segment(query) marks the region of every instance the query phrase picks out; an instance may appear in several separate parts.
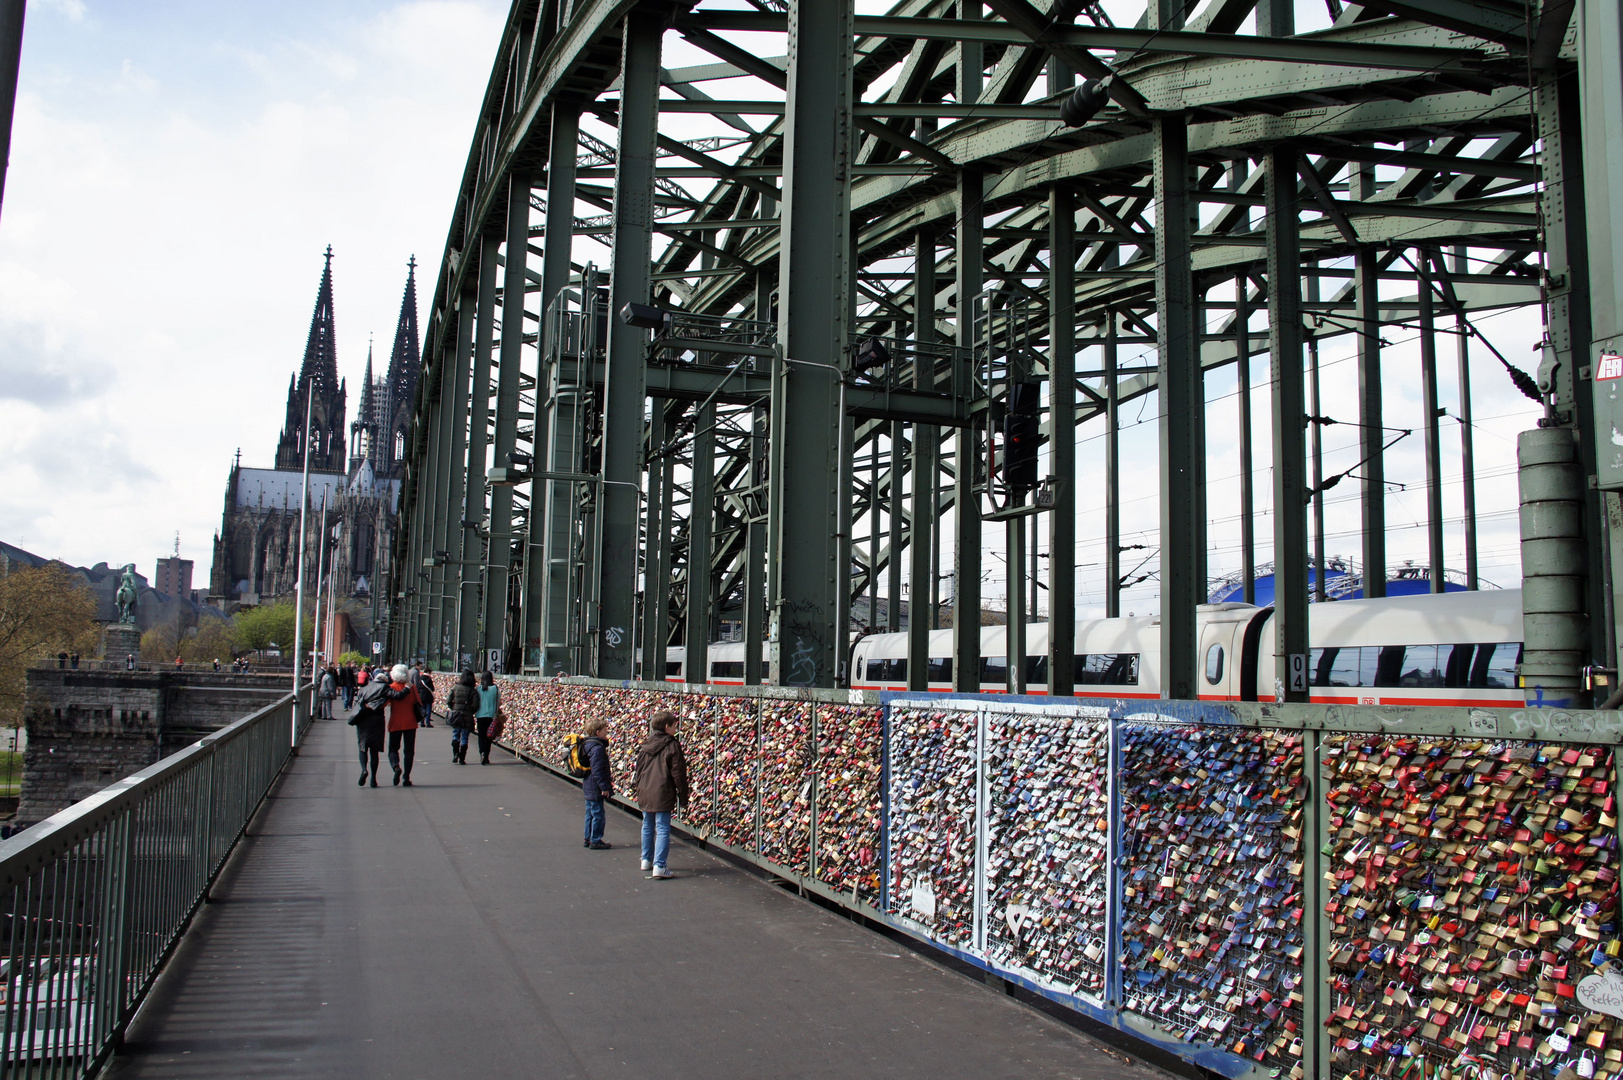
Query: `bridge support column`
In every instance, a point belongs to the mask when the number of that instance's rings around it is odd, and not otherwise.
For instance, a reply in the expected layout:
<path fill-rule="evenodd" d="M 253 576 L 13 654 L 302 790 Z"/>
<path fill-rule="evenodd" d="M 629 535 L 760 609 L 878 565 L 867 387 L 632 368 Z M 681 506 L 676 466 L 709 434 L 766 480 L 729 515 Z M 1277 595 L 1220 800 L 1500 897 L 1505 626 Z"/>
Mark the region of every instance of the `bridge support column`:
<path fill-rule="evenodd" d="M 521 363 L 525 323 L 526 267 L 531 184 L 529 174 L 515 171 L 510 178 L 506 219 L 505 262 L 501 303 L 502 331 L 497 372 L 493 440 L 494 463 L 498 467 L 513 467 L 512 453 L 516 446 Z M 508 641 L 509 576 L 513 546 L 513 487 L 504 485 L 493 488 L 490 501 L 489 546 L 485 576 L 482 643 L 486 655 L 476 658 L 483 667 L 493 652 L 500 657 L 500 670 L 509 669 L 513 643 Z M 491 317 L 494 318 L 494 297 L 492 293 Z"/>
<path fill-rule="evenodd" d="M 712 557 L 712 522 L 715 500 L 714 473 L 716 412 L 712 401 L 695 408 L 691 477 L 685 636 L 685 681 L 702 683 L 709 680 L 707 650 L 713 632 Z"/>
<path fill-rule="evenodd" d="M 907 675 L 909 690 L 928 690 L 929 634 L 933 626 L 933 590 L 936 577 L 936 555 L 933 544 L 938 470 L 939 427 L 914 423 L 909 451 L 911 479 L 910 519 L 908 527 L 909 572 L 908 666 Z M 936 235 L 933 229 L 922 228 L 916 233 L 914 282 L 914 340 L 923 346 L 936 344 Z M 914 368 L 915 388 L 928 392 L 935 388 L 934 357 L 921 356 Z"/>
<path fill-rule="evenodd" d="M 953 468 L 954 472 L 953 685 L 958 692 L 979 692 L 982 656 L 980 649 L 981 574 L 983 527 L 976 485 L 986 421 L 984 415 L 955 430 Z M 977 318 L 983 309 L 984 175 L 978 166 L 961 168 L 958 183 L 956 242 L 956 311 L 958 355 L 954 358 L 955 392 L 967 394 L 974 365 L 970 358 L 978 347 Z"/>
<path fill-rule="evenodd" d="M 1266 244 L 1270 341 L 1274 498 L 1274 562 L 1276 649 L 1275 694 L 1278 701 L 1307 702 L 1308 608 L 1305 403 L 1302 339 L 1297 153 L 1289 147 L 1279 147 L 1266 153 Z M 1291 664 L 1298 665 L 1297 680 L 1292 684 Z"/>
<path fill-rule="evenodd" d="M 775 555 L 768 570 L 776 580 L 771 638 L 771 681 L 783 685 L 834 687 L 845 658 L 847 627 L 838 624 L 841 590 L 849 590 L 849 568 L 838 563 L 844 538 L 831 534 L 831 523 L 841 521 L 845 487 L 843 384 L 846 366 L 850 241 L 849 191 L 852 162 L 852 58 L 854 15 L 852 0 L 789 0 L 784 176 L 779 283 L 779 342 L 783 353 L 774 374 L 770 477 Z"/>
<path fill-rule="evenodd" d="M 621 104 L 618 119 L 617 162 L 615 177 L 612 276 L 603 427 L 602 482 L 596 497 L 600 524 L 598 611 L 591 624 L 596 636 L 595 674 L 601 678 L 628 679 L 632 676 L 638 571 L 640 478 L 645 394 L 644 353 L 647 331 L 620 321 L 619 314 L 628 303 L 648 304 L 651 291 L 650 270 L 662 20 L 639 7 L 628 14 L 624 25 Z"/>
<path fill-rule="evenodd" d="M 471 365 L 471 388 L 468 393 L 466 452 L 456 458 L 465 476 L 457 558 L 459 573 L 457 649 L 459 657 L 464 655 L 476 670 L 484 669 L 486 658 L 477 654 L 482 644 L 479 627 L 482 609 L 486 543 L 482 543 L 476 527 L 485 517 L 485 468 L 487 457 L 491 359 L 493 341 L 498 239 L 486 236 L 481 241 L 477 294 L 471 297 L 474 316 L 471 337 L 459 326 L 458 354 L 463 368 L 460 385 L 469 386 L 468 370 Z M 489 546 L 493 549 L 498 540 L 490 538 Z"/>
<path fill-rule="evenodd" d="M 1049 514 L 1049 640 L 1047 670 L 1050 696 L 1074 694 L 1076 500 L 1075 247 L 1075 195 L 1066 185 L 1055 185 L 1049 194 L 1050 410 L 1050 471 L 1055 480 L 1053 505 Z"/>
<path fill-rule="evenodd" d="M 1192 250 L 1196 208 L 1185 120 L 1178 117 L 1155 120 L 1154 178 L 1158 209 L 1155 236 L 1160 424 L 1161 677 L 1163 698 L 1187 700 L 1196 698 L 1196 610 L 1204 587 L 1202 540 L 1204 529 L 1200 492 L 1204 446 L 1201 438 L 1203 401 Z"/>
<path fill-rule="evenodd" d="M 564 373 L 556 367 L 564 361 L 555 354 L 553 304 L 568 285 L 571 272 L 576 166 L 580 108 L 564 103 L 554 103 L 551 116 L 540 298 L 534 446 L 535 467 L 553 471 L 578 471 L 572 448 L 576 442 L 576 411 L 557 399 Z M 577 672 L 579 659 L 565 648 L 553 655 L 548 646 L 564 641 L 569 617 L 570 577 L 573 571 L 568 548 L 571 531 L 565 529 L 560 551 L 553 532 L 572 520 L 572 510 L 580 500 L 576 485 L 537 479 L 532 484 L 525 567 L 524 606 L 524 666 L 544 674 Z M 567 459 L 567 468 L 556 462 Z"/>

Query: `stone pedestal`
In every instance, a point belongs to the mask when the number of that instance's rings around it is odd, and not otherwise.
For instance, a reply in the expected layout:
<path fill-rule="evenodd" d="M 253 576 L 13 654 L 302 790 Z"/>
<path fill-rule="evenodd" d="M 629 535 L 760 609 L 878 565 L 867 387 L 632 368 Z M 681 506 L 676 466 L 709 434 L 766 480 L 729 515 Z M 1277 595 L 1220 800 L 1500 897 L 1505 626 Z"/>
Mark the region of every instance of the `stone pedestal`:
<path fill-rule="evenodd" d="M 115 662 L 124 660 L 132 655 L 138 661 L 140 657 L 141 632 L 138 627 L 126 624 L 114 623 L 105 626 L 103 638 L 102 655 L 105 660 Z"/>

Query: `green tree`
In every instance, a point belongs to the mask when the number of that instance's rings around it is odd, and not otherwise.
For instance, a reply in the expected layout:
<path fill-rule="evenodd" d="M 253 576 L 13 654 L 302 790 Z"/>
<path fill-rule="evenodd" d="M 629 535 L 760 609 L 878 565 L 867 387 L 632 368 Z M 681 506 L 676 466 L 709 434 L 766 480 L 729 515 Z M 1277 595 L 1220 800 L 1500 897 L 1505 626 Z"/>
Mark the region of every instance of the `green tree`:
<path fill-rule="evenodd" d="M 215 660 L 228 663 L 235 657 L 239 649 L 236 627 L 230 620 L 205 615 L 199 622 L 195 632 L 186 641 L 186 656 L 188 660 L 200 663 L 209 663 Z"/>
<path fill-rule="evenodd" d="M 284 601 L 239 611 L 234 617 L 235 635 L 239 648 L 261 652 L 275 645 L 285 656 L 291 654 L 294 643 L 294 606 L 292 602 Z M 303 640 L 307 647 L 312 640 L 313 620 L 307 613 L 304 619 Z"/>
<path fill-rule="evenodd" d="M 15 726 L 21 721 L 26 681 L 26 669 L 62 651 L 92 653 L 96 643 L 96 600 L 80 579 L 61 564 L 48 564 L 42 567 L 17 569 L 0 578 L 0 725 Z"/>

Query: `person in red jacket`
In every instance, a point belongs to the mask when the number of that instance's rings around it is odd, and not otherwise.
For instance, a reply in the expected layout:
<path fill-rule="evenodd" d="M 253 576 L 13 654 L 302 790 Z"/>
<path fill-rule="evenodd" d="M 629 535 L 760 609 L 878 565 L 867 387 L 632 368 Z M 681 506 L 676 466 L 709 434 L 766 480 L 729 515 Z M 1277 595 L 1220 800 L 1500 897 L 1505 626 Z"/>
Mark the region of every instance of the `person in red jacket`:
<path fill-rule="evenodd" d="M 395 664 L 391 671 L 390 698 L 388 709 L 388 759 L 393 770 L 395 785 L 412 786 L 411 773 L 414 757 L 418 701 L 412 682 L 410 669 L 405 664 Z M 402 745 L 404 750 L 404 769 L 401 762 Z"/>

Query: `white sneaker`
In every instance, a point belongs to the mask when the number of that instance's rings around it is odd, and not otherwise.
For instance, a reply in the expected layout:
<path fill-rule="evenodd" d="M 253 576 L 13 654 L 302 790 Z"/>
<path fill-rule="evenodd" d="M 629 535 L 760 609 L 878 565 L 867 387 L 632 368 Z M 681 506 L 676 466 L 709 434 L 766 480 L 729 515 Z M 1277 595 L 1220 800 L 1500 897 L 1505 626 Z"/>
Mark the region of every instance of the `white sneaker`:
<path fill-rule="evenodd" d="M 644 871 L 648 871 L 652 869 L 652 863 L 646 859 L 641 860 L 640 869 Z"/>
<path fill-rule="evenodd" d="M 655 866 L 652 871 L 652 877 L 657 878 L 674 878 L 676 875 L 664 867 Z"/>

